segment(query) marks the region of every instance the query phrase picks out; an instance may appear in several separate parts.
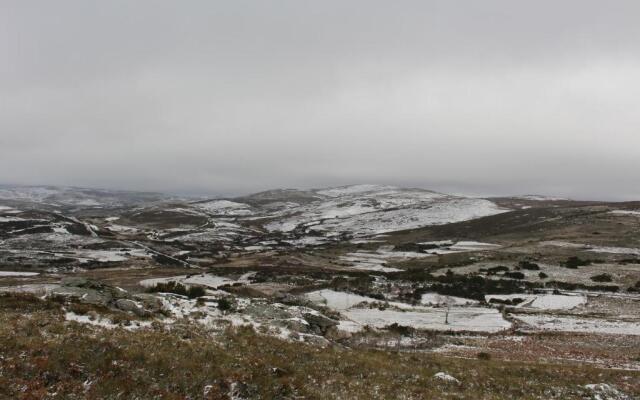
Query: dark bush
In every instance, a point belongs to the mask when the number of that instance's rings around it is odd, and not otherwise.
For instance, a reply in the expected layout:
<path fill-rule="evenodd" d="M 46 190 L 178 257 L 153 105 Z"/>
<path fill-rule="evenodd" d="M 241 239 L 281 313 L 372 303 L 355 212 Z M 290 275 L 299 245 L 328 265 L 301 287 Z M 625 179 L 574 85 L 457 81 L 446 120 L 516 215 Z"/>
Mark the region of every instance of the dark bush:
<path fill-rule="evenodd" d="M 203 296 L 206 292 L 204 288 L 199 286 L 186 287 L 186 286 L 180 283 L 174 281 L 170 281 L 165 283 L 161 282 L 152 287 L 147 289 L 147 292 L 157 292 L 172 293 L 184 296 L 191 298 L 195 298 Z"/>
<path fill-rule="evenodd" d="M 178 266 L 182 265 L 182 261 L 160 254 L 154 254 L 152 257 L 156 262 L 162 265 L 174 266 Z"/>
<path fill-rule="evenodd" d="M 527 261 L 521 261 L 519 262 L 519 266 L 521 269 L 530 270 L 540 270 L 540 268 L 538 264 Z"/>
<path fill-rule="evenodd" d="M 523 302 L 524 300 L 525 299 L 521 298 L 501 299 L 495 298 L 491 298 L 488 302 L 494 304 L 513 305 L 517 305 Z"/>
<path fill-rule="evenodd" d="M 542 272 L 541 271 L 538 275 L 540 279 L 544 279 L 548 278 L 548 275 L 546 273 Z"/>
<path fill-rule="evenodd" d="M 386 329 L 392 332 L 398 333 L 399 334 L 403 336 L 409 336 L 413 334 L 414 330 L 415 329 L 409 326 L 400 325 L 396 323 L 393 323 L 393 324 L 386 326 Z"/>
<path fill-rule="evenodd" d="M 495 266 L 497 267 L 493 267 L 486 269 L 486 271 L 488 275 L 492 275 L 496 274 L 500 272 L 505 272 L 509 271 L 509 268 L 505 266 Z"/>
<path fill-rule="evenodd" d="M 461 275 L 445 276 L 435 277 L 438 282 L 426 287 L 420 288 L 415 291 L 414 296 L 418 297 L 422 294 L 431 291 L 440 294 L 467 298 L 484 301 L 485 295 L 490 294 L 503 294 L 522 293 L 529 289 L 540 287 L 542 285 L 523 281 L 499 279 L 487 279 L 478 275 L 467 276 Z"/>
<path fill-rule="evenodd" d="M 573 269 L 577 269 L 580 266 L 587 266 L 591 264 L 592 263 L 588 260 L 583 260 L 576 256 L 571 256 L 573 257 L 569 257 L 565 263 L 565 267 Z"/>
<path fill-rule="evenodd" d="M 378 300 L 385 301 L 386 299 L 384 295 L 380 293 L 374 292 L 363 291 L 359 290 L 355 290 L 354 293 L 365 297 L 370 297 Z"/>
<path fill-rule="evenodd" d="M 491 359 L 491 355 L 489 353 L 483 352 L 481 352 L 477 354 L 477 358 L 481 360 L 485 360 L 486 361 Z"/>
<path fill-rule="evenodd" d="M 590 278 L 592 281 L 597 282 L 612 282 L 612 276 L 606 273 L 602 273 L 604 274 L 595 275 Z"/>
<path fill-rule="evenodd" d="M 405 244 L 401 244 L 394 247 L 394 250 L 398 251 L 413 252 L 422 252 L 422 246 L 416 243 L 403 243 Z"/>
<path fill-rule="evenodd" d="M 552 287 L 564 290 L 579 290 L 577 289 L 586 290 L 610 292 L 618 292 L 620 288 L 615 285 L 586 285 L 582 284 L 565 282 L 557 281 L 552 281 L 547 283 L 547 287 Z"/>
<path fill-rule="evenodd" d="M 218 300 L 217 308 L 222 311 L 224 312 L 229 310 L 232 308 L 232 304 L 229 300 L 225 298 L 222 298 Z"/>
<path fill-rule="evenodd" d="M 204 287 L 198 286 L 192 286 L 187 289 L 187 296 L 190 298 L 197 298 L 205 295 L 206 291 Z"/>
<path fill-rule="evenodd" d="M 513 271 L 515 272 L 506 272 L 505 271 L 504 276 L 507 277 L 515 279 L 524 279 L 525 277 L 525 275 L 521 272 Z"/>

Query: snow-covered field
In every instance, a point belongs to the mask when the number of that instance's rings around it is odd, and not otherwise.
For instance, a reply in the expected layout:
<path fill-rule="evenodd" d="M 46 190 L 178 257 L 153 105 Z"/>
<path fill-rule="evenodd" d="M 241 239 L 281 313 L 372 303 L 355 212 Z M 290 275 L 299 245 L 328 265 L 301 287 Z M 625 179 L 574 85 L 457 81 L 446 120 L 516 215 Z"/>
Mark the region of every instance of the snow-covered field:
<path fill-rule="evenodd" d="M 628 210 L 614 210 L 609 213 L 615 215 L 632 216 L 636 216 L 640 217 L 640 211 Z"/>
<path fill-rule="evenodd" d="M 30 293 L 40 295 L 49 293 L 53 290 L 61 286 L 57 284 L 27 284 L 25 285 L 20 285 L 6 286 L 0 287 L 0 293 L 6 292 L 13 293 Z"/>
<path fill-rule="evenodd" d="M 245 216 L 252 215 L 253 213 L 248 204 L 241 203 L 225 200 L 212 200 L 212 201 L 193 203 L 192 206 L 215 215 L 236 216 Z"/>
<path fill-rule="evenodd" d="M 22 213 L 22 211 L 8 206 L 0 205 L 0 213 L 5 214 L 17 214 Z"/>
<path fill-rule="evenodd" d="M 553 246 L 560 247 L 578 249 L 598 253 L 622 254 L 629 255 L 640 255 L 640 248 L 615 247 L 607 246 L 597 246 L 586 244 L 581 244 L 568 242 L 558 241 L 547 241 L 545 242 L 541 242 L 541 245 L 546 246 Z"/>
<path fill-rule="evenodd" d="M 561 197 L 552 196 L 538 195 L 524 195 L 522 196 L 514 197 L 518 199 L 519 199 L 535 201 L 564 201 L 569 200 L 569 199 Z"/>
<path fill-rule="evenodd" d="M 6 271 L 0 271 L 0 277 L 25 277 L 36 276 L 40 274 L 37 272 L 26 272 Z"/>
<path fill-rule="evenodd" d="M 140 285 L 144 287 L 152 287 L 160 283 L 176 282 L 186 285 L 197 285 L 204 286 L 211 289 L 216 289 L 221 286 L 229 284 L 240 283 L 248 283 L 251 276 L 256 273 L 250 272 L 243 275 L 238 279 L 234 280 L 210 274 L 203 273 L 201 274 L 175 276 L 171 277 L 146 279 L 139 282 Z"/>
<path fill-rule="evenodd" d="M 79 315 L 72 312 L 65 312 L 65 320 L 94 326 L 108 329 L 123 328 L 126 330 L 132 331 L 151 326 L 152 321 L 142 321 L 134 320 L 128 325 L 123 326 L 119 324 L 116 324 L 109 320 L 99 317 L 91 317 L 87 315 Z"/>
<path fill-rule="evenodd" d="M 442 295 L 435 293 L 426 293 L 421 296 L 420 304 L 424 305 L 439 306 L 458 306 L 473 305 L 479 303 L 475 300 L 459 297 L 453 296 Z"/>
<path fill-rule="evenodd" d="M 487 303 L 492 299 L 504 300 L 523 299 L 523 302 L 517 305 L 518 308 L 526 307 L 531 308 L 547 310 L 569 310 L 587 303 L 587 299 L 585 295 L 580 294 L 570 295 L 540 294 L 513 294 L 509 295 L 489 295 L 485 296 Z"/>
<path fill-rule="evenodd" d="M 463 241 L 446 240 L 442 241 L 435 241 L 418 243 L 419 245 L 432 246 L 437 246 L 439 247 L 425 250 L 426 253 L 433 254 L 447 254 L 476 251 L 485 251 L 498 249 L 502 246 L 496 244 L 473 241 Z"/>
<path fill-rule="evenodd" d="M 424 309 L 420 311 L 404 311 L 354 308 L 343 312 L 346 317 L 362 327 L 368 326 L 378 328 L 383 328 L 395 323 L 401 326 L 412 327 L 416 329 L 447 331 L 468 331 L 492 333 L 501 331 L 511 327 L 511 323 L 505 320 L 497 309 L 477 307 L 450 308 L 447 315 L 447 309 L 441 308 Z M 444 322 L 446 317 L 449 323 Z"/>
<path fill-rule="evenodd" d="M 341 321 L 339 328 L 351 332 L 358 331 L 367 326 L 375 328 L 383 328 L 393 324 L 428 330 L 455 331 L 495 332 L 510 328 L 511 324 L 503 318 L 500 312 L 496 309 L 480 307 L 453 307 L 449 309 L 441 307 L 412 306 L 408 304 L 396 302 L 386 302 L 363 296 L 330 290 L 313 291 L 305 296 L 310 300 L 341 312 L 347 321 Z M 466 304 L 466 299 L 453 298 L 453 301 Z"/>
<path fill-rule="evenodd" d="M 361 251 L 350 253 L 340 257 L 341 261 L 351 264 L 353 269 L 383 272 L 392 272 L 403 271 L 400 269 L 394 268 L 386 266 L 387 262 L 391 260 L 399 260 L 415 258 L 432 257 L 429 254 L 413 252 L 399 252 L 393 251 L 387 246 L 379 248 L 376 252 L 365 251 Z"/>
<path fill-rule="evenodd" d="M 631 335 L 640 335 L 640 322 L 613 321 L 602 319 L 547 315 L 520 315 L 516 316 L 517 319 L 531 326 L 531 330 L 536 331 L 553 331 L 566 332 L 589 333 L 616 334 Z"/>
<path fill-rule="evenodd" d="M 347 292 L 341 292 L 327 289 L 311 292 L 305 295 L 306 298 L 316 303 L 321 304 L 333 309 L 340 311 L 346 310 L 356 305 L 363 303 L 372 304 L 385 302 L 380 300 Z M 411 305 L 405 305 L 410 309 Z"/>
<path fill-rule="evenodd" d="M 341 261 L 351 264 L 353 269 L 383 272 L 392 272 L 403 271 L 400 269 L 387 266 L 387 262 L 395 260 L 398 261 L 410 259 L 433 257 L 437 254 L 447 254 L 471 251 L 483 251 L 496 249 L 501 246 L 495 244 L 467 241 L 452 242 L 446 241 L 440 241 L 438 242 L 427 242 L 419 244 L 443 246 L 439 248 L 429 249 L 424 252 L 402 251 L 394 251 L 393 246 L 381 246 L 375 251 L 369 251 L 361 250 L 356 252 L 348 253 L 340 257 Z"/>

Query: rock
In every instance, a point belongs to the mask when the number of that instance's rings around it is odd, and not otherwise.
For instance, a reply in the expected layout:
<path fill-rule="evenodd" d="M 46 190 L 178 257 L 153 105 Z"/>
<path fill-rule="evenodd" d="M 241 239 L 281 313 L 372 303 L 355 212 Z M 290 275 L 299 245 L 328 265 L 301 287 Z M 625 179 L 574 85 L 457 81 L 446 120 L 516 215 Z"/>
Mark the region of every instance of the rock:
<path fill-rule="evenodd" d="M 304 313 L 303 317 L 309 324 L 312 331 L 322 335 L 326 334 L 326 333 L 330 328 L 338 325 L 338 321 L 328 318 L 322 315 L 318 315 L 309 313 Z"/>
<path fill-rule="evenodd" d="M 78 298 L 80 302 L 105 306 L 112 301 L 112 296 L 108 293 L 100 292 L 94 289 L 70 286 L 62 286 L 52 290 L 50 294 L 60 296 Z"/>
<path fill-rule="evenodd" d="M 254 316 L 258 318 L 279 319 L 286 319 L 292 317 L 291 313 L 290 313 L 283 309 L 275 307 L 269 304 L 250 304 L 244 309 L 244 313 L 248 315 Z"/>
<path fill-rule="evenodd" d="M 300 320 L 301 321 L 294 319 L 289 319 L 284 322 L 284 327 L 292 331 L 301 332 L 306 332 L 310 329 L 309 328 L 310 325 L 304 323 L 304 321 Z"/>
<path fill-rule="evenodd" d="M 61 284 L 62 286 L 73 287 L 83 287 L 87 285 L 88 283 L 88 279 L 80 277 L 66 277 L 61 280 Z"/>
<path fill-rule="evenodd" d="M 132 300 L 128 299 L 118 299 L 115 303 L 115 305 L 118 309 L 129 312 L 133 312 L 136 316 L 143 317 L 149 316 L 152 314 L 146 310 L 140 305 L 136 302 Z"/>
<path fill-rule="evenodd" d="M 604 400 L 631 400 L 632 398 L 618 390 L 615 386 L 604 383 L 598 384 L 591 384 L 585 385 L 585 388 L 592 392 L 593 396 L 592 397 L 593 399 Z"/>
<path fill-rule="evenodd" d="M 288 371 L 277 367 L 273 367 L 272 369 L 271 367 L 271 373 L 278 377 L 282 377 L 290 374 Z"/>
<path fill-rule="evenodd" d="M 452 383 L 458 384 L 462 383 L 459 380 L 452 376 L 444 372 L 439 372 L 434 375 L 434 378 L 447 382 Z"/>
<path fill-rule="evenodd" d="M 142 306 L 146 309 L 152 312 L 161 312 L 163 309 L 163 304 L 161 300 L 157 296 L 150 294 L 137 294 L 132 297 L 136 300 L 142 303 Z"/>
<path fill-rule="evenodd" d="M 101 282 L 81 277 L 66 277 L 61 280 L 61 286 L 85 288 L 89 289 L 102 290 L 109 287 Z"/>
<path fill-rule="evenodd" d="M 113 299 L 125 299 L 130 298 L 130 297 L 129 293 L 125 290 L 118 287 L 111 287 L 109 286 L 104 289 L 110 293 Z"/>

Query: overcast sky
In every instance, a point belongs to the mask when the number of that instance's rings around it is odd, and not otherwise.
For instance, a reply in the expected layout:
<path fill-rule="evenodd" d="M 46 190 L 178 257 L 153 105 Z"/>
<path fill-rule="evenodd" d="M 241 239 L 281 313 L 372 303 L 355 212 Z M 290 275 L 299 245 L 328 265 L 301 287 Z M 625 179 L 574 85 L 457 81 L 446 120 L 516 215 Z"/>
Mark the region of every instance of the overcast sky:
<path fill-rule="evenodd" d="M 227 195 L 280 187 L 316 187 L 354 183 L 384 183 L 472 194 L 555 194 L 577 198 L 640 199 L 640 4 L 637 0 L 469 1 L 238 0 L 228 1 L 58 1 L 0 0 L 0 183 L 49 184 Z"/>

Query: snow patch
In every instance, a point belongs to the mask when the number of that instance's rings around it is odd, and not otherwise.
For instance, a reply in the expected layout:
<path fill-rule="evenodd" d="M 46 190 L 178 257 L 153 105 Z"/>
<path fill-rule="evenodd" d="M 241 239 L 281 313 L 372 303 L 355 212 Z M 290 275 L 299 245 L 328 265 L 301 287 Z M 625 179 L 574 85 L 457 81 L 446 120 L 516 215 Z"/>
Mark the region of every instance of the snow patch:
<path fill-rule="evenodd" d="M 247 216 L 253 214 L 248 204 L 241 203 L 225 200 L 212 200 L 212 201 L 196 203 L 191 204 L 192 206 L 204 211 L 206 211 L 218 215 L 241 216 Z"/>
<path fill-rule="evenodd" d="M 625 215 L 640 216 L 640 211 L 624 210 L 612 210 L 614 211 L 610 211 L 609 214 L 618 215 Z"/>
<path fill-rule="evenodd" d="M 596 400 L 631 400 L 631 397 L 630 397 L 618 390 L 615 386 L 609 384 L 603 383 L 598 384 L 588 384 L 583 387 L 593 392 L 593 398 Z"/>
<path fill-rule="evenodd" d="M 564 317 L 549 315 L 516 315 L 515 318 L 531 326 L 533 330 L 590 333 L 614 334 L 629 335 L 640 335 L 640 323 L 636 322 L 618 321 L 612 321 L 601 319 L 593 319 L 573 317 Z"/>
<path fill-rule="evenodd" d="M 37 272 L 25 272 L 5 271 L 0 271 L 0 277 L 25 277 L 36 276 L 40 274 Z"/>
<path fill-rule="evenodd" d="M 439 372 L 434 375 L 434 378 L 444 381 L 458 384 L 461 382 L 456 378 L 444 372 Z"/>
<path fill-rule="evenodd" d="M 522 303 L 515 306 L 521 308 L 526 307 L 547 310 L 569 310 L 581 305 L 586 304 L 587 300 L 586 296 L 580 294 L 570 295 L 540 294 L 511 294 L 507 295 L 486 295 L 485 298 L 488 303 L 493 299 L 504 300 L 523 299 Z"/>
<path fill-rule="evenodd" d="M 443 305 L 452 306 L 461 306 L 477 304 L 478 302 L 475 300 L 452 296 L 442 295 L 435 293 L 424 293 L 421 298 L 420 304 L 425 305 L 439 306 Z"/>
<path fill-rule="evenodd" d="M 96 318 L 92 318 L 87 315 L 79 315 L 72 312 L 66 312 L 65 317 L 65 321 L 74 321 L 83 324 L 91 325 L 108 329 L 113 329 L 119 327 L 123 328 L 130 331 L 136 330 L 142 328 L 151 326 L 152 321 L 131 321 L 131 324 L 123 326 L 113 323 L 109 320 L 98 317 Z"/>

